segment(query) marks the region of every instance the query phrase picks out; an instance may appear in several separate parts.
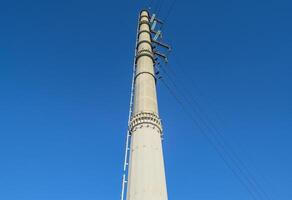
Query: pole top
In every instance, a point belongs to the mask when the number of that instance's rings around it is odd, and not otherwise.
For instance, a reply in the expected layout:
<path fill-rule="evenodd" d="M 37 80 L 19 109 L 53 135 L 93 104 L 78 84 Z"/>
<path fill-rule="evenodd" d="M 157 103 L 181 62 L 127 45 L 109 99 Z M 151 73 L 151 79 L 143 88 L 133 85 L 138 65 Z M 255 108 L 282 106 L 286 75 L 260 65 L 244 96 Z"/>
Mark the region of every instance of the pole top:
<path fill-rule="evenodd" d="M 144 9 L 140 11 L 140 16 L 146 15 L 149 16 L 149 14 L 148 10 Z"/>

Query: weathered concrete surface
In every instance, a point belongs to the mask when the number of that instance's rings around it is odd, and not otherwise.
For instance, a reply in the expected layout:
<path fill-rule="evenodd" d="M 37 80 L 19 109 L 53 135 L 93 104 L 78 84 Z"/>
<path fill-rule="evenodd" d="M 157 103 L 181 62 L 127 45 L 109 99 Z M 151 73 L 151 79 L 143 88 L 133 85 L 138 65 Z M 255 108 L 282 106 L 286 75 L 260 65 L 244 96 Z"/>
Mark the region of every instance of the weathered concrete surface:
<path fill-rule="evenodd" d="M 134 107 L 130 128 L 131 128 L 131 140 L 128 183 L 127 200 L 168 200 L 164 167 L 164 163 L 161 139 L 162 129 L 158 111 L 156 89 L 156 85 L 154 75 L 154 70 L 153 53 L 151 45 L 151 40 L 149 22 L 149 15 L 147 11 L 142 11 L 140 14 L 140 22 L 137 53 L 137 63 L 135 84 Z"/>

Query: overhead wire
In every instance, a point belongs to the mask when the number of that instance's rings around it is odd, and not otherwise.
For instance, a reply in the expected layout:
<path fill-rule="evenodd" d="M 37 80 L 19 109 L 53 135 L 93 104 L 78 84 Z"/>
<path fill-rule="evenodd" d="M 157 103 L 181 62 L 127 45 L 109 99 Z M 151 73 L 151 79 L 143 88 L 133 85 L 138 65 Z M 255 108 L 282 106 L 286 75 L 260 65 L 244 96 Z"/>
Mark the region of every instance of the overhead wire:
<path fill-rule="evenodd" d="M 161 0 L 156 12 L 157 15 L 159 15 L 162 7 L 164 3 L 164 0 Z"/>
<path fill-rule="evenodd" d="M 216 144 L 212 139 L 207 133 L 203 127 L 200 124 L 197 119 L 194 118 L 191 112 L 189 112 L 189 109 L 187 109 L 183 102 L 180 98 L 166 82 L 162 77 L 160 80 L 169 92 L 175 99 L 185 113 L 195 125 L 207 140 L 207 141 L 213 148 L 224 162 L 228 168 L 233 174 L 233 175 L 237 177 L 240 182 L 249 193 L 254 200 L 258 200 L 259 199 L 256 195 L 255 193 L 250 187 L 238 173 L 232 166 L 224 155 L 223 151 L 222 153 L 221 151 Z"/>
<path fill-rule="evenodd" d="M 190 116 L 192 120 L 205 136 L 219 155 L 223 160 L 228 167 L 239 180 L 241 183 L 248 191 L 254 200 L 259 199 L 265 199 L 270 200 L 269 196 L 261 186 L 253 175 L 245 165 L 243 161 L 242 161 L 231 147 L 226 141 L 224 137 L 219 130 L 215 125 L 209 118 L 201 107 L 197 100 L 191 95 L 188 99 L 183 93 L 184 99 L 190 104 L 195 103 L 198 110 L 196 110 L 191 106 L 193 111 L 198 117 L 200 121 L 204 123 L 203 127 L 200 126 L 200 122 L 196 121 L 193 116 L 189 113 L 188 109 L 184 108 L 182 109 L 186 112 L 190 114 L 187 115 Z M 170 6 L 167 11 L 165 16 L 163 20 L 164 22 L 160 28 L 162 31 L 164 24 L 168 21 L 169 17 L 172 12 L 176 2 L 176 0 L 173 0 Z M 163 83 L 175 98 L 182 107 L 183 101 L 179 99 L 179 98 L 171 89 L 166 83 L 163 78 L 161 80 Z M 162 3 L 163 5 L 163 0 L 158 7 L 157 13 L 159 13 L 161 9 Z M 177 88 L 176 82 L 171 81 L 173 85 Z M 208 129 L 210 131 L 205 132 L 204 128 Z M 213 139 L 207 134 L 211 134 L 214 141 L 211 140 Z M 202 113 L 204 113 L 205 117 L 201 117 Z M 166 69 L 162 68 L 166 75 L 165 70 Z M 220 145 L 219 149 L 216 145 Z"/>
<path fill-rule="evenodd" d="M 162 0 L 156 0 L 156 3 L 154 4 L 155 1 L 153 1 L 153 12 L 156 13 L 157 13 L 157 11 L 159 7 L 160 3 Z"/>
<path fill-rule="evenodd" d="M 169 17 L 172 12 L 175 5 L 177 1 L 178 0 L 172 0 L 172 1 L 169 8 L 168 9 L 164 18 L 163 17 L 163 22 L 164 22 L 161 27 L 161 31 L 163 29 L 164 25 L 168 20 Z"/>
<path fill-rule="evenodd" d="M 245 176 L 249 177 L 249 182 L 257 187 L 261 191 L 261 195 L 265 197 L 268 200 L 272 199 L 268 193 L 267 193 L 258 181 L 256 177 L 254 176 L 246 165 L 226 140 L 224 136 L 221 131 L 216 126 L 205 111 L 207 109 L 203 109 L 198 99 L 201 97 L 198 96 L 194 97 L 191 92 L 188 91 L 187 87 L 184 86 L 184 82 L 178 78 L 175 80 L 179 80 L 181 84 L 182 90 L 185 94 L 183 95 L 188 96 L 190 103 L 189 101 L 190 104 L 194 103 L 198 110 L 198 114 L 204 115 L 205 122 L 209 128 L 209 129 L 213 129 L 214 135 L 214 136 L 218 137 L 218 140 L 222 142 L 224 146 L 223 147 L 227 149 L 227 153 L 231 154 L 231 157 L 234 161 L 240 167 L 243 172 L 243 173 L 248 174 Z M 165 68 L 161 68 L 167 73 L 168 77 L 170 77 L 170 75 L 167 71 L 171 72 L 172 76 L 176 78 L 177 74 L 174 70 L 170 65 L 165 65 Z M 184 79 L 186 80 L 191 79 L 189 74 L 184 72 L 183 71 Z M 198 90 L 200 90 L 198 86 L 192 80 L 192 86 Z M 199 92 L 204 99 L 205 103 L 206 101 L 202 92 Z M 176 86 L 177 88 L 177 84 L 175 84 Z"/>
<path fill-rule="evenodd" d="M 243 161 L 239 158 L 235 152 L 231 147 L 226 141 L 223 135 L 219 129 L 217 129 L 213 122 L 209 119 L 208 115 L 204 114 L 206 115 L 205 118 L 207 126 L 207 127 L 211 132 L 212 130 L 215 132 L 214 136 L 220 142 L 222 146 L 229 155 L 230 153 L 230 159 L 232 159 L 232 162 L 236 163 L 236 167 L 240 170 L 242 174 L 245 174 L 246 178 L 249 183 L 249 184 L 253 185 L 253 187 L 257 188 L 257 192 L 259 196 L 263 196 L 268 200 L 270 200 L 270 198 L 266 191 L 263 189 L 255 177 L 245 165 Z M 195 102 L 195 103 L 200 111 L 198 112 L 202 112 L 203 110 L 198 102 L 195 98 L 191 96 L 191 101 Z M 188 75 L 186 72 L 186 76 Z M 172 1 L 175 2 L 175 1 L 176 0 Z"/>
<path fill-rule="evenodd" d="M 250 185 L 255 188 L 255 190 L 258 195 L 259 196 L 263 196 L 262 193 L 266 196 L 268 196 L 266 193 L 263 189 L 257 189 L 261 187 L 260 186 L 256 180 L 242 162 L 234 151 L 228 144 L 225 140 L 223 136 L 213 123 L 205 113 L 203 113 L 203 109 L 202 109 L 197 101 L 191 96 L 187 96 L 189 95 L 184 92 L 186 91 L 180 91 L 177 85 L 172 79 L 168 73 L 165 68 L 161 67 L 162 70 L 166 76 L 170 81 L 174 87 L 181 95 L 185 100 L 187 102 L 188 106 L 194 113 L 198 118 L 205 128 L 210 130 L 206 133 L 211 135 L 215 138 L 213 138 L 220 147 L 224 152 L 239 172 L 245 179 L 248 183 Z M 194 102 L 196 106 L 193 105 Z M 260 190 L 261 192 L 258 191 Z"/>

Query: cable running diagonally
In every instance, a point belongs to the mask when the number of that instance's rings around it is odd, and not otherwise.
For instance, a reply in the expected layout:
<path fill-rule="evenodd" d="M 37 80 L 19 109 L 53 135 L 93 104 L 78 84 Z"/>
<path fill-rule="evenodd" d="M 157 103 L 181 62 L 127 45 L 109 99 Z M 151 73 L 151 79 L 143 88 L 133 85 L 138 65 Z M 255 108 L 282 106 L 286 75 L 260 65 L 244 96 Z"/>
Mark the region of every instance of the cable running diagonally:
<path fill-rule="evenodd" d="M 246 166 L 245 164 L 236 153 L 233 149 L 228 143 L 221 132 L 215 125 L 204 110 L 200 105 L 199 101 L 191 95 L 191 94 L 184 86 L 183 89 L 184 89 L 182 92 L 170 75 L 166 69 L 171 69 L 169 65 L 168 64 L 166 68 L 162 68 L 162 70 L 177 90 L 181 92 L 182 97 L 183 97 L 194 112 L 199 118 L 200 120 L 209 131 L 210 133 L 218 143 L 222 149 L 226 154 L 235 167 L 236 167 L 248 183 L 250 185 L 254 188 L 257 194 L 261 197 L 269 200 L 270 198 L 266 191 L 264 190 L 255 177 Z M 171 70 L 174 76 L 177 74 L 175 73 Z"/>
<path fill-rule="evenodd" d="M 172 12 L 175 5 L 177 1 L 175 0 L 173 0 L 170 5 L 170 6 L 167 11 L 165 17 L 163 18 L 164 24 L 162 24 L 161 29 L 162 31 L 165 23 L 166 25 L 166 21 L 167 22 L 169 17 Z"/>
<path fill-rule="evenodd" d="M 208 133 L 214 141 L 212 146 L 218 145 L 219 150 L 226 158 L 228 163 L 233 170 L 238 174 L 237 178 L 243 179 L 245 187 L 250 187 L 249 191 L 256 194 L 260 199 L 270 199 L 267 194 L 256 180 L 245 166 L 243 162 L 242 162 L 234 151 L 228 144 L 225 140 L 223 136 L 220 132 L 208 117 L 209 116 L 202 116 L 202 110 L 198 102 L 194 99 L 179 90 L 176 84 L 169 75 L 166 71 L 165 68 L 161 68 L 165 75 L 169 79 L 176 90 L 179 91 L 181 95 L 187 103 L 189 107 L 199 119 L 199 123 L 195 123 L 203 130 L 207 129 L 207 131 L 202 131 L 204 135 Z M 193 106 L 193 102 L 198 108 L 198 109 Z"/>
<path fill-rule="evenodd" d="M 183 101 L 184 100 L 181 100 L 179 96 L 166 82 L 162 77 L 160 80 L 169 92 L 175 99 L 180 106 L 181 106 L 183 111 L 185 112 L 186 116 L 190 118 L 190 119 L 194 124 L 200 131 L 206 139 L 226 165 L 228 168 L 233 174 L 236 177 L 249 193 L 253 199 L 254 200 L 259 200 L 255 193 L 250 187 L 243 179 L 238 173 L 232 166 L 224 155 L 224 154 L 219 148 L 217 145 L 212 139 L 209 134 L 207 134 L 206 130 L 202 127 L 200 123 L 187 108 Z"/>
<path fill-rule="evenodd" d="M 238 179 L 241 183 L 248 191 L 254 200 L 269 200 L 270 198 L 246 166 L 231 147 L 226 141 L 223 135 L 204 111 L 201 107 L 197 100 L 192 96 L 187 93 L 185 89 L 184 92 L 180 92 L 184 100 L 180 100 L 179 95 L 174 95 L 176 99 L 180 101 L 180 105 L 183 105 L 184 103 L 188 104 L 188 108 L 191 108 L 191 111 L 184 108 L 183 110 L 186 111 L 192 120 L 205 136 L 228 167 Z M 169 8 L 166 13 L 164 20 L 164 24 L 159 28 L 162 30 L 170 15 L 175 5 L 176 1 L 177 0 L 173 0 Z M 180 91 L 177 86 L 175 82 L 169 77 L 168 72 L 167 73 L 163 67 L 162 69 L 176 90 Z M 156 4 L 156 9 L 157 13 L 161 11 L 161 7 L 163 4 L 163 0 L 161 2 Z M 163 85 L 167 85 L 165 81 L 162 78 Z M 196 115 L 198 119 L 195 119 L 193 115 Z M 171 87 L 165 86 L 170 90 L 171 90 Z M 175 94 L 172 90 L 172 95 Z"/>
<path fill-rule="evenodd" d="M 157 16 L 158 14 L 159 16 L 162 6 L 163 8 L 164 0 L 161 0 L 156 12 Z"/>

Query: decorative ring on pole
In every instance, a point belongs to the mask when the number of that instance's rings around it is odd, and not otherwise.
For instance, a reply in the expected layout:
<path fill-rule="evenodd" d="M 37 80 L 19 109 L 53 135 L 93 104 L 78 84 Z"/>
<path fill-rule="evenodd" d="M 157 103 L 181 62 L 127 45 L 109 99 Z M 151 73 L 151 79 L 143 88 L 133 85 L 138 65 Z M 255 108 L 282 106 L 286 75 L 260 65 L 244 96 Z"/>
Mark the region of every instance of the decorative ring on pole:
<path fill-rule="evenodd" d="M 132 133 L 137 126 L 146 124 L 151 125 L 152 125 L 158 129 L 161 135 L 162 135 L 162 130 L 163 132 L 161 121 L 159 117 L 154 113 L 146 112 L 140 112 L 132 117 L 131 120 L 129 127 L 130 133 Z"/>

